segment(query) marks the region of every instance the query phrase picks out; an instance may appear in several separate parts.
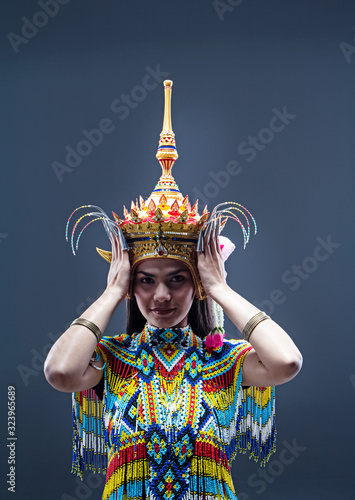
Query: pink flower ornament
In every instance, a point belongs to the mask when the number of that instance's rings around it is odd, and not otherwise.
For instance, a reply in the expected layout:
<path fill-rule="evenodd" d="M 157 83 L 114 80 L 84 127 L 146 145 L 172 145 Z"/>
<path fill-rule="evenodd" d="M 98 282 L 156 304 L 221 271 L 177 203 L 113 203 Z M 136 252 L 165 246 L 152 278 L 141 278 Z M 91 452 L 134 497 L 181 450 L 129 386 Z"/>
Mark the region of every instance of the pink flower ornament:
<path fill-rule="evenodd" d="M 224 338 L 225 336 L 224 329 L 220 327 L 216 327 L 208 334 L 205 340 L 205 344 L 207 349 L 210 350 L 214 350 L 220 348 L 223 344 Z"/>
<path fill-rule="evenodd" d="M 228 238 L 223 236 L 219 236 L 219 240 L 223 261 L 225 262 L 231 254 L 234 251 L 235 247 L 234 243 L 229 239 Z"/>

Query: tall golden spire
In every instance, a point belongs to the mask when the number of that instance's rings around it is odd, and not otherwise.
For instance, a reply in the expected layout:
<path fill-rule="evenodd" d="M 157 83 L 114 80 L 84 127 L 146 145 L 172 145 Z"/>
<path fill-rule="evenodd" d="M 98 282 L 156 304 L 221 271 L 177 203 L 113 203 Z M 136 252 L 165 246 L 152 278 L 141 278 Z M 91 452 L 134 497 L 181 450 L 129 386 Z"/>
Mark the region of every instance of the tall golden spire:
<path fill-rule="evenodd" d="M 171 116 L 171 98 L 173 81 L 169 80 L 164 80 L 164 86 L 165 100 L 164 115 L 163 126 L 162 131 L 160 135 L 160 139 L 157 153 L 156 157 L 160 162 L 162 166 L 164 174 L 164 166 L 170 172 L 174 162 L 178 157 L 175 140 L 175 135 L 172 129 Z M 163 162 L 160 160 L 168 160 L 167 162 Z"/>
<path fill-rule="evenodd" d="M 164 114 L 164 118 L 162 132 L 167 131 L 172 131 L 171 116 L 171 101 L 172 87 L 173 83 L 171 80 L 168 80 L 164 81 L 164 94 L 165 99 Z"/>
<path fill-rule="evenodd" d="M 156 156 L 162 168 L 162 174 L 157 185 L 152 193 L 150 198 L 154 198 L 165 193 L 167 199 L 172 198 L 177 199 L 181 203 L 183 199 L 182 195 L 171 173 L 172 168 L 178 156 L 175 140 L 175 135 L 172 129 L 171 114 L 171 95 L 173 82 L 170 80 L 164 80 L 164 85 L 165 101 L 163 127 L 161 133 L 157 152 Z"/>

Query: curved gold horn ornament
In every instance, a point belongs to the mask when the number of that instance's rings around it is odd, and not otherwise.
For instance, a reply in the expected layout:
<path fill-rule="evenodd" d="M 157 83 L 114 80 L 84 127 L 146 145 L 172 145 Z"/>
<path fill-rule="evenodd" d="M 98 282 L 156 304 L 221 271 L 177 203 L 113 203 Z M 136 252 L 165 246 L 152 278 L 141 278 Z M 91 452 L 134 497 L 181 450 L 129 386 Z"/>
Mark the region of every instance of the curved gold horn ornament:
<path fill-rule="evenodd" d="M 254 218 L 246 208 L 235 202 L 225 202 L 216 206 L 211 213 L 211 217 L 206 205 L 201 215 L 198 212 L 198 201 L 191 207 L 188 196 L 183 196 L 171 172 L 174 164 L 178 157 L 174 133 L 172 129 L 171 112 L 171 98 L 173 81 L 165 79 L 164 84 L 165 101 L 163 125 L 161 132 L 156 156 L 162 168 L 162 172 L 157 184 L 149 197 L 145 200 L 140 196 L 136 203 L 132 201 L 130 212 L 123 206 L 123 220 L 114 211 L 112 221 L 100 207 L 92 205 L 85 205 L 73 211 L 67 222 L 66 237 L 68 242 L 68 228 L 70 220 L 74 213 L 81 208 L 90 207 L 96 210 L 81 216 L 75 224 L 71 236 L 71 244 L 74 255 L 74 233 L 80 221 L 86 216 L 96 217 L 86 224 L 77 238 L 76 245 L 77 250 L 80 237 L 85 228 L 96 220 L 101 220 L 109 238 L 111 233 L 119 237 L 124 249 L 128 247 L 129 257 L 133 274 L 137 264 L 144 259 L 157 258 L 168 258 L 180 260 L 186 264 L 191 272 L 195 286 L 196 296 L 201 300 L 207 298 L 197 268 L 197 251 L 203 251 L 203 235 L 216 231 L 219 235 L 229 217 L 235 220 L 240 224 L 244 238 L 244 248 L 249 239 L 250 231 L 249 216 L 253 222 L 255 231 L 257 230 Z M 99 255 L 107 261 L 111 262 L 112 252 L 96 248 Z M 239 213 L 245 218 L 246 227 L 239 218 Z M 132 296 L 131 288 L 128 296 Z"/>

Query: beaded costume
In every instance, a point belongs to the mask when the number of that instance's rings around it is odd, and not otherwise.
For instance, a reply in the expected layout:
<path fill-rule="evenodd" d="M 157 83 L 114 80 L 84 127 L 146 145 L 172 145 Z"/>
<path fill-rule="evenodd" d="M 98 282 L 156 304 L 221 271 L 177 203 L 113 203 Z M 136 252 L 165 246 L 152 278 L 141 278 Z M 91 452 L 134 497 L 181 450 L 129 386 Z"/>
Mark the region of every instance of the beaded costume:
<path fill-rule="evenodd" d="M 250 236 L 249 217 L 257 231 L 254 219 L 246 208 L 235 202 L 220 203 L 209 213 L 206 206 L 199 216 L 196 202 L 192 208 L 187 196 L 183 197 L 171 173 L 177 154 L 170 113 L 171 81 L 164 81 L 165 105 L 164 121 L 157 156 L 162 168 L 162 174 L 149 199 L 132 202 L 130 213 L 124 207 L 124 220 L 113 212 L 114 220 L 110 219 L 102 209 L 93 205 L 86 205 L 73 211 L 67 222 L 66 231 L 67 241 L 70 219 L 77 210 L 87 207 L 97 209 L 80 217 L 72 229 L 71 244 L 74 255 L 74 232 L 84 217 L 95 217 L 81 229 L 76 242 L 76 251 L 83 230 L 96 220 L 101 220 L 109 237 L 113 234 L 119 237 L 122 248 L 128 250 L 132 274 L 140 260 L 154 258 L 180 259 L 190 270 L 198 300 L 210 300 L 217 332 L 203 340 L 187 326 L 181 329 L 159 329 L 146 324 L 142 332 L 102 338 L 95 351 L 104 359 L 103 394 L 96 388 L 73 394 L 73 458 L 72 471 L 82 477 L 85 469 L 107 473 L 103 499 L 198 500 L 237 499 L 230 472 L 231 463 L 238 451 L 245 452 L 264 465 L 276 446 L 274 388 L 241 388 L 243 360 L 252 346 L 244 340 L 222 340 L 223 312 L 218 304 L 206 296 L 197 268 L 197 252 L 203 251 L 204 237 L 214 231 L 219 234 L 230 217 L 238 222 L 242 230 L 245 246 Z M 97 249 L 98 253 L 110 263 L 112 255 L 110 251 Z M 220 248 L 227 243 L 228 238 L 219 237 Z M 228 258 L 229 250 L 221 257 Z M 128 298 L 133 295 L 130 288 Z"/>
<path fill-rule="evenodd" d="M 81 475 L 86 467 L 100 472 L 107 471 L 106 484 L 102 499 L 108 500 L 119 499 L 137 500 L 145 497 L 153 500 L 211 499 L 237 499 L 230 472 L 231 462 L 238 451 L 248 452 L 264 465 L 275 448 L 275 413 L 274 388 L 241 388 L 242 366 L 245 355 L 253 347 L 244 340 L 225 340 L 222 346 L 213 350 L 207 350 L 203 341 L 192 332 L 190 327 L 179 329 L 160 329 L 146 325 L 142 333 L 103 338 L 97 349 L 105 361 L 103 400 L 99 400 L 93 389 L 73 394 L 73 420 L 74 430 L 73 471 Z"/>

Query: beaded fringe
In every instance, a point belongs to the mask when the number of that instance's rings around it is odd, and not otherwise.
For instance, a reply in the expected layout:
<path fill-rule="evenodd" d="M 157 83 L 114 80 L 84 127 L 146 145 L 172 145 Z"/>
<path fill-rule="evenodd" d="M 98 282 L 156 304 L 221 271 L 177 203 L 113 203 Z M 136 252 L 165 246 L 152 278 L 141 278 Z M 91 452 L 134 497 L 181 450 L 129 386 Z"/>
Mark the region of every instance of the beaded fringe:
<path fill-rule="evenodd" d="M 242 370 L 237 373 L 234 367 L 226 373 L 205 382 L 204 391 L 214 408 L 219 424 L 220 439 L 224 451 L 223 443 L 231 443 L 224 449 L 229 462 L 233 460 L 238 452 L 245 453 L 249 452 L 249 457 L 260 462 L 260 466 L 265 466 L 271 455 L 276 449 L 275 396 L 275 387 L 250 387 L 244 390 L 241 386 Z"/>
<path fill-rule="evenodd" d="M 265 466 L 270 456 L 275 450 L 276 433 L 275 426 L 275 400 L 273 387 L 261 388 L 251 387 L 245 390 L 240 389 L 231 406 L 234 387 L 223 388 L 222 381 L 213 379 L 213 391 L 206 391 L 208 398 L 213 401 L 220 428 L 220 434 L 217 442 L 211 443 L 210 437 L 201 435 L 197 442 L 191 466 L 190 483 L 190 490 L 185 500 L 235 498 L 233 483 L 228 482 L 230 469 L 228 463 L 235 458 L 237 452 L 249 453 L 249 458 L 259 461 L 261 466 Z M 102 404 L 93 390 L 89 390 L 73 394 L 73 455 L 72 472 L 77 474 L 82 478 L 85 469 L 100 473 L 107 472 L 107 456 L 105 443 L 109 434 L 105 433 L 102 418 Z M 145 448 L 144 432 L 138 432 L 129 436 L 121 432 L 121 426 L 117 425 L 114 434 L 113 448 L 117 454 L 117 469 L 112 478 L 108 478 L 107 488 L 113 480 L 113 490 L 119 492 L 124 488 L 127 493 L 127 500 L 139 499 L 145 489 L 148 498 L 156 500 L 149 490 L 149 464 Z M 127 445 L 128 438 L 132 444 Z M 235 376 L 234 383 L 238 383 Z"/>
<path fill-rule="evenodd" d="M 237 437 L 236 450 L 245 453 L 249 452 L 249 458 L 253 458 L 256 462 L 260 460 L 260 466 L 265 466 L 271 455 L 276 449 L 276 428 L 275 421 L 276 417 L 275 408 L 275 387 L 265 387 L 261 388 L 255 387 L 251 387 L 245 390 L 241 390 L 238 399 L 238 405 L 239 423 L 237 433 Z"/>
<path fill-rule="evenodd" d="M 77 474 L 82 478 L 84 469 L 89 469 L 94 472 L 101 473 L 106 471 L 107 467 L 107 456 L 104 433 L 104 428 L 102 418 L 102 403 L 97 397 L 94 389 L 89 389 L 84 391 L 72 394 L 73 441 L 72 472 Z"/>

